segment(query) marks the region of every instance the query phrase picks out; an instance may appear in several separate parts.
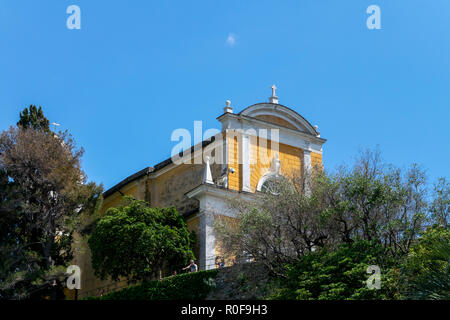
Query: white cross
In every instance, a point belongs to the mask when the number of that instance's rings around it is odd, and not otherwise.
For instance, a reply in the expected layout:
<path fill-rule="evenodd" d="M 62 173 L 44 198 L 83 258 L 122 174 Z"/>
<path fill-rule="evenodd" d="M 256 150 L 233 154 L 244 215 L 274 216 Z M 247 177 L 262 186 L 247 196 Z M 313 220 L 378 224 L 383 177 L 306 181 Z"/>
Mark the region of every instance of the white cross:
<path fill-rule="evenodd" d="M 272 97 L 276 97 L 276 92 L 274 91 L 278 88 L 274 85 L 271 86 L 272 92 Z"/>

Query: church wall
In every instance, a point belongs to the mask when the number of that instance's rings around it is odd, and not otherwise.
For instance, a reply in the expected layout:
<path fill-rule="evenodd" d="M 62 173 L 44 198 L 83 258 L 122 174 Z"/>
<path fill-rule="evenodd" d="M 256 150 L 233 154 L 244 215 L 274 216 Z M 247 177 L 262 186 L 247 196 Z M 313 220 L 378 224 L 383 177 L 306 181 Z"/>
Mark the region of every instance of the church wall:
<path fill-rule="evenodd" d="M 280 150 L 279 157 L 281 165 L 281 174 L 287 177 L 297 176 L 301 174 L 302 170 L 303 153 L 302 149 L 287 145 L 283 144 L 280 144 Z"/>
<path fill-rule="evenodd" d="M 111 281 L 110 279 L 102 280 L 94 275 L 94 271 L 92 267 L 91 260 L 91 252 L 88 245 L 87 241 L 88 237 L 81 238 L 80 236 L 76 241 L 77 250 L 80 250 L 74 256 L 73 264 L 78 265 L 81 270 L 81 288 L 78 295 L 80 299 L 85 297 L 94 296 L 98 296 L 102 293 L 107 293 L 111 291 L 126 287 L 128 282 L 124 279 L 117 281 Z"/>
<path fill-rule="evenodd" d="M 303 155 L 302 149 L 280 143 L 279 144 L 279 151 L 274 153 L 271 149 L 270 140 L 260 138 L 252 137 L 250 139 L 251 148 L 250 161 L 250 182 L 251 192 L 255 191 L 259 180 L 264 174 L 268 173 L 271 166 L 272 160 L 276 155 L 278 153 L 281 165 L 281 173 L 285 176 L 290 176 L 300 174 L 302 169 Z M 242 188 L 242 165 L 238 165 L 240 154 L 240 147 L 239 149 L 240 136 L 236 135 L 234 136 L 230 135 L 227 137 L 228 155 L 229 167 L 232 167 L 235 171 L 234 173 L 228 172 L 228 185 L 229 189 L 240 191 Z M 268 156 L 266 160 L 260 158 L 260 151 Z"/>
<path fill-rule="evenodd" d="M 234 264 L 235 256 L 233 255 L 228 254 L 218 238 L 216 236 L 215 243 L 215 253 L 216 257 L 220 257 L 224 258 L 225 266 L 230 266 Z M 215 218 L 216 221 L 221 224 L 225 224 L 227 228 L 233 228 L 237 227 L 238 219 L 227 216 L 221 215 L 216 215 Z"/>
<path fill-rule="evenodd" d="M 302 166 L 303 153 L 302 149 L 280 143 L 278 152 L 274 151 L 271 150 L 271 141 L 259 138 L 258 140 L 254 139 L 251 139 L 251 163 L 250 167 L 251 173 L 251 188 L 252 192 L 255 192 L 258 183 L 261 177 L 270 171 L 270 168 L 272 164 L 272 160 L 276 155 L 278 153 L 281 166 L 281 173 L 283 176 L 290 177 L 301 174 Z M 261 159 L 261 153 L 267 155 L 267 159 Z"/>
<path fill-rule="evenodd" d="M 259 180 L 264 174 L 268 173 L 271 166 L 271 161 L 275 156 L 276 153 L 270 150 L 270 141 L 260 138 L 250 137 L 251 148 L 250 171 L 251 172 L 250 181 L 251 192 L 255 191 Z M 238 164 L 241 160 L 240 150 L 241 136 L 237 133 L 233 135 L 229 133 L 227 137 L 228 165 L 236 171 L 234 173 L 228 172 L 228 185 L 229 189 L 240 191 L 242 188 L 242 164 Z M 279 143 L 279 157 L 281 164 L 281 173 L 285 176 L 299 175 L 302 171 L 303 155 L 303 149 L 280 143 Z M 321 154 L 312 154 L 312 165 L 321 163 Z M 269 160 L 263 163 L 260 158 L 260 150 L 266 154 Z M 274 122 L 274 119 L 264 119 L 267 121 Z M 279 119 L 279 122 L 283 120 L 284 119 Z"/>
<path fill-rule="evenodd" d="M 227 137 L 228 162 L 228 168 L 232 167 L 236 172 L 232 173 L 228 170 L 228 188 L 230 189 L 239 191 L 242 187 L 242 179 L 241 175 L 242 169 L 242 165 L 239 165 L 239 159 L 240 155 L 239 148 L 239 143 L 240 137 L 237 133 L 235 134 L 228 134 Z"/>
<path fill-rule="evenodd" d="M 103 216 L 109 208 L 114 207 L 116 207 L 120 205 L 122 200 L 122 195 L 121 195 L 117 192 L 105 199 L 104 200 L 102 206 L 100 210 L 100 216 Z"/>
<path fill-rule="evenodd" d="M 186 221 L 188 230 L 192 232 L 192 231 L 195 232 L 197 240 L 196 243 L 194 250 L 194 255 L 198 262 L 198 260 L 200 256 L 200 243 L 199 238 L 200 224 L 200 220 L 197 214 L 190 216 Z"/>
<path fill-rule="evenodd" d="M 128 195 L 140 200 L 144 199 L 142 192 L 139 192 L 143 183 L 144 185 L 144 179 L 140 179 L 139 181 L 135 181 L 125 186 L 120 190 L 122 193 L 116 192 L 105 199 L 104 200 L 102 207 L 100 211 L 101 216 L 103 216 L 109 208 L 114 207 L 121 205 L 123 197 L 121 193 L 125 195 Z"/>
<path fill-rule="evenodd" d="M 203 175 L 204 165 L 199 165 L 188 164 L 181 165 L 165 173 L 154 179 L 150 179 L 147 184 L 150 193 L 152 206 L 163 207 L 174 205 L 181 214 L 194 209 L 198 208 L 198 200 L 193 199 L 189 199 L 183 195 L 201 183 Z M 102 280 L 96 277 L 92 268 L 91 261 L 91 253 L 87 241 L 88 237 L 83 238 L 79 237 L 76 241 L 77 245 L 76 252 L 73 263 L 79 266 L 82 272 L 81 281 L 81 289 L 79 292 L 79 298 L 90 296 L 98 296 L 103 287 L 104 293 L 126 286 L 126 280 L 116 282 L 109 280 Z M 122 193 L 133 197 L 140 200 L 145 200 L 145 182 L 148 177 L 144 177 L 121 188 Z M 103 216 L 109 208 L 121 205 L 122 201 L 122 195 L 118 192 L 116 192 L 105 199 L 99 214 Z M 199 232 L 199 219 L 195 217 L 188 219 L 188 229 L 195 231 L 198 238 Z M 220 164 L 211 166 L 213 178 L 217 178 L 222 170 Z M 199 242 L 198 240 L 194 252 L 197 259 L 199 256 Z"/>
<path fill-rule="evenodd" d="M 205 164 L 184 164 L 176 167 L 170 165 L 148 176 L 144 176 L 124 186 L 120 190 L 123 194 L 130 195 L 137 199 L 144 200 L 150 200 L 152 207 L 162 207 L 175 206 L 181 215 L 199 209 L 199 200 L 186 198 L 186 193 L 201 184 L 205 168 Z M 287 177 L 300 174 L 303 170 L 304 154 L 302 148 L 280 143 L 278 151 L 270 151 L 270 141 L 250 137 L 250 191 L 255 192 L 259 181 L 264 174 L 268 173 L 272 164 L 272 160 L 278 152 L 279 157 L 281 174 Z M 113 282 L 109 280 L 100 280 L 94 276 L 91 263 L 91 254 L 86 239 L 78 236 L 76 240 L 77 251 L 73 264 L 80 266 L 82 272 L 81 281 L 82 288 L 79 293 L 80 298 L 98 295 L 102 289 L 104 293 L 126 286 L 126 281 Z M 243 190 L 243 170 L 241 148 L 242 138 L 240 133 L 230 134 L 231 130 L 227 130 L 226 140 L 228 168 L 233 167 L 234 173 L 227 171 L 229 189 L 239 191 Z M 197 212 L 189 216 L 186 221 L 188 229 L 196 233 L 197 241 L 194 251 L 197 262 L 200 257 L 200 219 Z M 108 208 L 119 206 L 122 201 L 122 193 L 116 192 L 105 199 L 100 215 L 104 215 Z M 227 266 L 232 264 L 235 257 L 227 256 L 225 250 L 217 238 L 211 248 L 215 251 L 215 255 L 224 257 Z M 290 123 L 283 119 L 268 114 L 255 117 L 288 128 L 295 129 Z M 317 166 L 322 167 L 322 153 L 311 152 L 311 167 Z M 214 182 L 221 175 L 223 168 L 221 164 L 212 164 L 211 169 Z M 232 224 L 235 219 L 221 215 L 222 211 L 217 216 L 228 221 Z M 260 158 L 260 153 L 266 154 L 267 158 L 264 164 Z M 282 141 L 290 144 L 290 139 Z"/>
<path fill-rule="evenodd" d="M 319 167 L 317 168 L 321 169 L 323 165 L 322 160 L 322 154 L 311 152 L 311 164 L 312 168 Z"/>
<path fill-rule="evenodd" d="M 198 200 L 190 199 L 185 196 L 185 193 L 202 183 L 204 169 L 204 165 L 198 164 L 183 164 L 153 179 L 151 183 L 156 187 L 153 189 L 154 193 L 152 196 L 152 206 L 163 207 L 175 206 L 180 213 L 181 214 L 198 208 Z"/>
<path fill-rule="evenodd" d="M 91 263 L 91 254 L 88 243 L 88 236 L 83 237 L 76 233 L 74 236 L 74 259 L 72 264 L 80 266 L 81 271 L 81 289 L 79 292 L 79 298 L 99 295 L 102 290 L 105 293 L 115 289 L 124 287 L 127 285 L 125 280 L 120 281 L 102 280 L 96 277 Z M 137 199 L 143 200 L 142 187 L 145 181 L 144 178 L 125 186 L 120 190 L 123 194 L 132 196 Z M 109 208 L 116 207 L 122 204 L 122 195 L 118 192 L 116 192 L 105 199 L 100 210 L 100 217 L 104 216 L 104 215 Z M 66 298 L 71 298 L 73 294 L 69 291 L 70 295 Z"/>

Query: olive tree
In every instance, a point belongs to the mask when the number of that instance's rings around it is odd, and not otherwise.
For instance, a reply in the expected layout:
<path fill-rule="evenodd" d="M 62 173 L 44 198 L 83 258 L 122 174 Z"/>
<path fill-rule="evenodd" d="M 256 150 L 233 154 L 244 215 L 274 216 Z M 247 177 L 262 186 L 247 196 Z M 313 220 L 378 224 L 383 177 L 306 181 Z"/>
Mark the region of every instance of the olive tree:
<path fill-rule="evenodd" d="M 239 212 L 236 220 L 218 219 L 216 226 L 217 236 L 228 255 L 238 258 L 250 259 L 265 264 L 273 273 L 284 276 L 284 264 L 295 264 L 303 256 L 323 248 L 335 249 L 339 244 L 350 244 L 357 240 L 380 243 L 391 256 L 401 256 L 406 254 L 428 221 L 429 215 L 425 174 L 417 165 L 412 165 L 406 172 L 382 162 L 379 152 L 368 151 L 359 155 L 352 167 L 341 167 L 334 173 L 328 173 L 320 169 L 314 171 L 310 176 L 294 177 L 278 179 L 275 187 L 270 188 L 265 192 L 256 194 L 253 201 L 243 201 L 229 203 Z"/>

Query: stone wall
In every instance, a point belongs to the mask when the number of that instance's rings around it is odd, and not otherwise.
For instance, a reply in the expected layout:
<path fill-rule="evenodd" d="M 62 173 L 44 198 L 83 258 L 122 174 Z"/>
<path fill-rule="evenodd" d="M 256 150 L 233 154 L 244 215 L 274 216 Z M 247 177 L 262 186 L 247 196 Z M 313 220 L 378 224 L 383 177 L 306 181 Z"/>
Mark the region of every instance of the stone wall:
<path fill-rule="evenodd" d="M 181 215 L 192 211 L 198 209 L 198 200 L 186 198 L 185 194 L 202 183 L 203 176 L 205 168 L 205 164 L 183 164 L 171 170 L 156 178 L 151 180 L 151 192 L 150 190 L 152 206 L 161 207 L 175 206 Z M 214 180 L 221 175 L 221 165 L 213 164 L 211 167 L 211 171 L 213 179 Z"/>

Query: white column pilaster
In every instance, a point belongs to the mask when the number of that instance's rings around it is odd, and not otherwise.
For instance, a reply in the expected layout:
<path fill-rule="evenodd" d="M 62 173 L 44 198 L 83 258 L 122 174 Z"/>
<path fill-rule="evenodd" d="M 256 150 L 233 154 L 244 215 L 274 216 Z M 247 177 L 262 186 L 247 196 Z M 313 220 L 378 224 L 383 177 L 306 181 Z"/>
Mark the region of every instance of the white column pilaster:
<path fill-rule="evenodd" d="M 250 183 L 250 153 L 251 151 L 250 138 L 248 134 L 243 134 L 242 137 L 241 160 L 242 158 L 242 190 L 244 191 L 251 192 Z"/>
<path fill-rule="evenodd" d="M 312 151 L 304 149 L 306 150 L 303 150 L 304 154 L 304 160 L 303 162 L 305 167 L 304 168 L 306 174 L 310 175 L 311 173 L 311 152 Z"/>
<path fill-rule="evenodd" d="M 222 139 L 222 171 L 229 168 L 228 167 L 229 163 L 228 162 L 228 130 L 225 130 L 225 134 L 223 138 Z"/>
<path fill-rule="evenodd" d="M 304 166 L 303 173 L 305 176 L 305 190 L 308 195 L 310 192 L 310 179 L 312 170 L 311 163 L 311 151 L 307 149 L 304 149 L 303 151 L 304 155 L 303 164 Z"/>
<path fill-rule="evenodd" d="M 199 236 L 200 244 L 200 249 L 199 266 L 201 270 L 207 270 L 215 268 L 215 243 L 214 220 L 214 215 L 210 212 L 204 209 L 200 209 L 200 226 L 199 230 L 200 232 Z"/>

